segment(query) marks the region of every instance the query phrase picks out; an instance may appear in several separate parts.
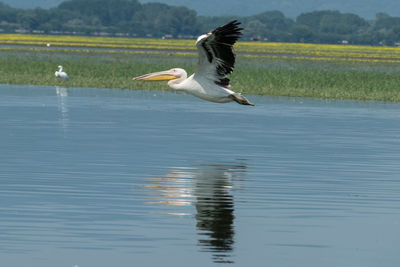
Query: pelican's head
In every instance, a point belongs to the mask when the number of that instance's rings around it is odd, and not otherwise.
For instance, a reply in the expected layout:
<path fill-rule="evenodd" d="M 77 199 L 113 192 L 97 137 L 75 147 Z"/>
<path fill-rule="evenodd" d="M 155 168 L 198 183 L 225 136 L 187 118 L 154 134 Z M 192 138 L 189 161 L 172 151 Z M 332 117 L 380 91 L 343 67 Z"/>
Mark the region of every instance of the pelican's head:
<path fill-rule="evenodd" d="M 151 73 L 132 78 L 132 80 L 136 80 L 153 81 L 160 81 L 173 80 L 182 78 L 186 79 L 187 75 L 186 71 L 184 69 L 178 68 L 174 68 L 169 70 Z"/>

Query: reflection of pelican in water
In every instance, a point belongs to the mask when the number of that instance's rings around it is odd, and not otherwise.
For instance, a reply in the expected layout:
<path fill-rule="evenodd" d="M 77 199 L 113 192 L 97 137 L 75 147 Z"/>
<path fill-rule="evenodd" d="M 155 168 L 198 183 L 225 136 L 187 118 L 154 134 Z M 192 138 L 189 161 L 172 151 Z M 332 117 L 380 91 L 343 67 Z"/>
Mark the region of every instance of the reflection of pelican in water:
<path fill-rule="evenodd" d="M 233 249 L 234 241 L 234 201 L 231 191 L 234 187 L 234 181 L 243 180 L 244 172 L 247 166 L 242 162 L 236 163 L 222 163 L 202 164 L 196 167 L 190 168 L 172 168 L 172 172 L 165 176 L 157 179 L 153 179 L 154 184 L 150 187 L 157 189 L 159 195 L 156 201 L 151 203 L 160 203 L 179 208 L 183 206 L 194 205 L 196 209 L 196 226 L 199 232 L 199 237 L 198 244 L 202 251 L 212 252 L 214 262 L 223 263 L 231 263 L 230 255 Z M 184 212 L 168 212 L 171 214 L 184 215 Z"/>
<path fill-rule="evenodd" d="M 233 180 L 242 177 L 245 165 L 214 165 L 203 168 L 201 172 L 201 176 L 196 182 L 195 192 L 196 200 L 195 206 L 197 211 L 196 217 L 197 223 L 197 228 L 200 232 L 199 244 L 204 251 L 209 251 L 213 252 L 213 260 L 216 262 L 232 262 L 228 257 L 227 253 L 233 250 L 234 238 L 234 201 L 231 192 L 233 185 Z"/>
<path fill-rule="evenodd" d="M 67 102 L 68 92 L 67 88 L 63 87 L 56 86 L 56 92 L 58 100 L 58 108 L 61 114 L 61 116 L 60 121 L 63 129 L 65 129 L 67 127 L 68 121 L 68 109 Z"/>

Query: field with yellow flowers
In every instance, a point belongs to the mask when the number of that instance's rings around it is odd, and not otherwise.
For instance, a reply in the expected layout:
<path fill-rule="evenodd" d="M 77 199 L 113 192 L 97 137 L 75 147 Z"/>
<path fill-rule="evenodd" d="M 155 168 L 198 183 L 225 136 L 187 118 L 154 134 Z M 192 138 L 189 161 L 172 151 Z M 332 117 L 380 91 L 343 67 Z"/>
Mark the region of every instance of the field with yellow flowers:
<path fill-rule="evenodd" d="M 22 84 L 59 85 L 82 87 L 137 89 L 168 89 L 165 82 L 154 83 L 132 82 L 131 78 L 140 74 L 177 67 L 185 68 L 190 73 L 195 71 L 197 59 L 195 40 L 186 40 L 131 38 L 37 35 L 24 35 L 0 34 L 0 83 Z M 238 42 L 235 46 L 237 57 L 235 72 L 230 76 L 232 86 L 234 90 L 248 94 L 296 96 L 372 100 L 400 101 L 400 48 L 342 45 L 330 45 L 256 42 Z M 58 65 L 62 65 L 70 77 L 70 81 L 60 81 L 53 76 Z"/>

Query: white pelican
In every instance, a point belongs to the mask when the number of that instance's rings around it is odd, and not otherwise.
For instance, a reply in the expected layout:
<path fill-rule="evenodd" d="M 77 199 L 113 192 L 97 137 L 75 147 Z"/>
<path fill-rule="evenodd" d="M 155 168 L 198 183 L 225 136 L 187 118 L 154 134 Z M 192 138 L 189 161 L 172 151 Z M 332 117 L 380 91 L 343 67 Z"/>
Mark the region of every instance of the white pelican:
<path fill-rule="evenodd" d="M 65 80 L 68 80 L 69 78 L 66 72 L 63 72 L 63 66 L 60 65 L 58 66 L 59 70 L 55 72 L 55 76 L 58 78 L 61 78 Z"/>
<path fill-rule="evenodd" d="M 245 105 L 250 105 L 255 106 L 242 95 L 231 90 L 229 80 L 226 75 L 232 73 L 235 61 L 235 54 L 233 50 L 233 46 L 240 36 L 242 28 L 239 28 L 240 22 L 234 20 L 209 32 L 198 37 L 196 44 L 199 54 L 197 71 L 188 78 L 187 73 L 184 69 L 178 68 L 173 68 L 169 70 L 152 73 L 132 78 L 132 80 L 157 81 L 169 80 L 168 84 L 172 89 L 185 92 L 208 101 L 220 103 L 235 101 L 240 104 Z"/>

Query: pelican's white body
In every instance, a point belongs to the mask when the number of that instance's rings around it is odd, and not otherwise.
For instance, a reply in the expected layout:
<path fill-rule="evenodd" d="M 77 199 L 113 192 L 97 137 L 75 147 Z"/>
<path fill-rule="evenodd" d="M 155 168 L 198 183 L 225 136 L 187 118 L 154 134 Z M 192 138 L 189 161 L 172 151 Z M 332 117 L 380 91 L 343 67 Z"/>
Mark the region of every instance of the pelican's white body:
<path fill-rule="evenodd" d="M 65 79 L 63 80 L 68 80 L 69 78 L 66 72 L 63 72 L 63 68 L 62 66 L 58 66 L 59 70 L 55 72 L 55 76 L 58 78 Z"/>
<path fill-rule="evenodd" d="M 171 80 L 167 84 L 173 89 L 187 93 L 195 96 L 204 100 L 219 103 L 226 103 L 234 100 L 229 96 L 236 93 L 231 90 L 219 86 L 213 81 L 202 75 L 198 75 L 197 73 L 192 74 L 190 77 L 186 78 L 187 76 L 186 72 L 182 69 L 172 69 L 174 70 L 180 70 L 181 77 L 177 79 Z"/>

